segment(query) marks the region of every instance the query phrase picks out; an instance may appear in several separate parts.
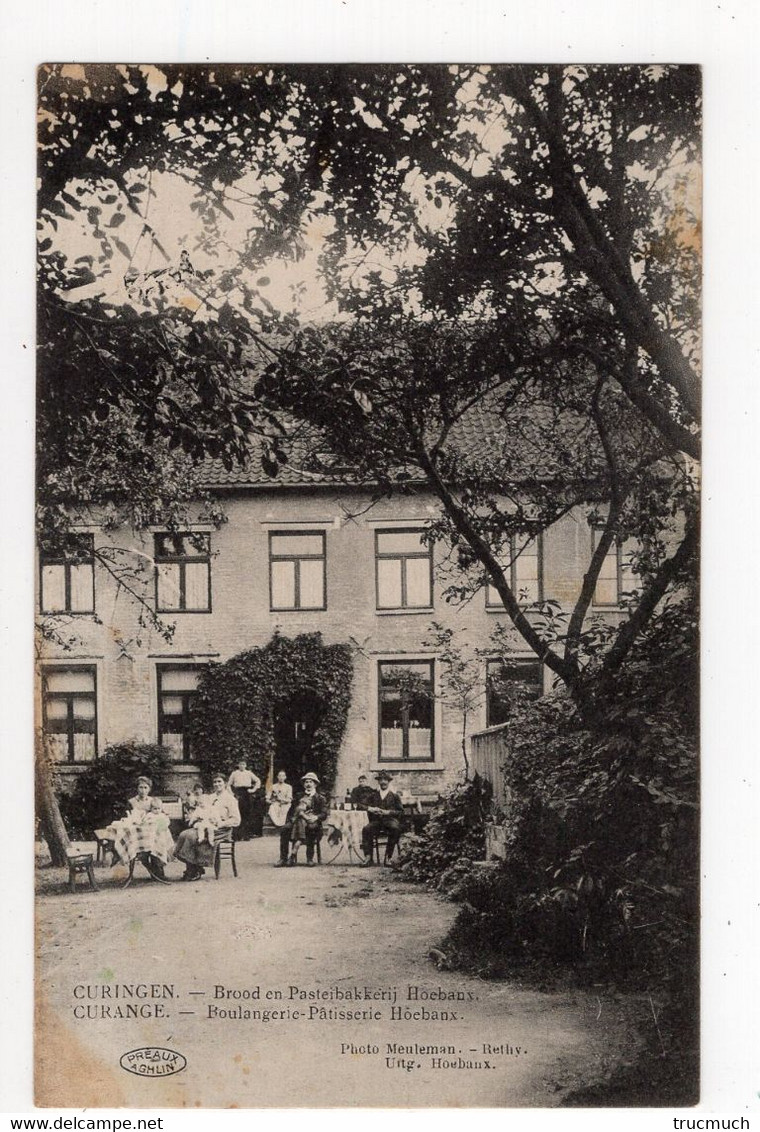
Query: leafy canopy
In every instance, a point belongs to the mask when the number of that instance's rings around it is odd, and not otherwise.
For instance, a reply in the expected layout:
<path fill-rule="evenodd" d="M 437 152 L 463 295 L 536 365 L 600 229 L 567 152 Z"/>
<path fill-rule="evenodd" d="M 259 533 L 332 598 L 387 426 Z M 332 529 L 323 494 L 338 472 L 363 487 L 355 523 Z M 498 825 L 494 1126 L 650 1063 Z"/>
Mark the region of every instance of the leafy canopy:
<path fill-rule="evenodd" d="M 206 456 L 245 461 L 251 432 L 258 432 L 270 472 L 285 458 L 280 414 L 300 412 L 381 491 L 403 490 L 416 480 L 435 490 L 444 508 L 439 530 L 477 586 L 489 576 L 522 638 L 582 700 L 584 623 L 606 551 L 630 532 L 645 536 L 640 601 L 609 645 L 601 685 L 619 665 L 666 592 L 690 571 L 696 542 L 693 461 L 698 457 L 699 71 L 694 67 L 396 66 L 44 66 L 40 73 L 40 279 L 42 308 L 42 438 L 70 436 L 75 452 L 92 454 L 99 421 L 118 439 L 123 413 L 137 440 L 186 456 L 188 474 Z M 594 509 L 605 530 L 565 630 L 547 635 L 511 591 L 502 553 L 515 537 L 530 538 L 582 501 Z M 457 428 L 476 410 L 492 423 L 479 453 L 457 441 Z M 42 488 L 72 461 L 54 442 Z M 93 477 L 66 484 L 93 502 Z"/>

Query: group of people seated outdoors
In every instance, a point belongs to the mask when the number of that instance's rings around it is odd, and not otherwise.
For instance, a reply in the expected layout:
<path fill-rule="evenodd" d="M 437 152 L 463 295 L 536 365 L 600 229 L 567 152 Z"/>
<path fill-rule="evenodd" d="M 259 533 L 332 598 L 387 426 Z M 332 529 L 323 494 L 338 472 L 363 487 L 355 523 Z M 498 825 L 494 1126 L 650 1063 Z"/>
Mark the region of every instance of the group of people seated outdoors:
<path fill-rule="evenodd" d="M 274 824 L 281 826 L 279 867 L 296 865 L 300 844 L 306 845 L 306 865 L 315 866 L 315 849 L 322 835 L 322 828 L 328 813 L 328 801 L 319 791 L 319 779 L 313 772 L 309 772 L 302 778 L 303 790 L 302 796 L 284 810 L 284 805 L 277 816 L 270 814 Z M 392 857 L 402 832 L 403 806 L 400 796 L 390 790 L 391 774 L 381 770 L 376 776 L 377 789 L 370 786 L 365 775 L 359 776 L 358 784 L 350 794 L 350 804 L 353 809 L 366 812 L 370 816 L 361 833 L 362 867 L 371 866 L 375 838 L 382 834 L 387 837 L 386 862 Z M 285 775 L 281 771 L 277 778 L 285 785 Z"/>
<path fill-rule="evenodd" d="M 199 781 L 192 786 L 183 803 L 184 828 L 173 842 L 161 799 L 151 795 L 152 781 L 144 776 L 138 777 L 136 795 L 129 799 L 129 813 L 110 827 L 121 856 L 142 853 L 149 872 L 158 879 L 164 880 L 164 865 L 173 857 L 183 862 L 186 868 L 181 880 L 197 881 L 213 863 L 217 845 L 222 840 L 230 840 L 244 824 L 244 813 L 250 829 L 250 797 L 262 788 L 260 779 L 248 769 L 246 759 L 241 759 L 228 779 L 219 772 L 212 777 L 212 793 L 207 794 Z M 328 800 L 320 791 L 320 780 L 314 772 L 308 772 L 301 778 L 302 792 L 295 798 L 285 771 L 280 770 L 266 797 L 270 822 L 280 830 L 278 867 L 296 865 L 300 846 L 305 845 L 306 865 L 315 866 L 315 854 L 329 810 Z M 361 832 L 362 866 L 371 866 L 374 841 L 381 834 L 387 837 L 386 862 L 393 855 L 402 831 L 403 805 L 400 797 L 390 789 L 391 775 L 383 770 L 376 775 L 377 789 L 370 786 L 365 775 L 359 777 L 358 784 L 350 794 L 350 809 L 367 812 L 368 819 Z"/>

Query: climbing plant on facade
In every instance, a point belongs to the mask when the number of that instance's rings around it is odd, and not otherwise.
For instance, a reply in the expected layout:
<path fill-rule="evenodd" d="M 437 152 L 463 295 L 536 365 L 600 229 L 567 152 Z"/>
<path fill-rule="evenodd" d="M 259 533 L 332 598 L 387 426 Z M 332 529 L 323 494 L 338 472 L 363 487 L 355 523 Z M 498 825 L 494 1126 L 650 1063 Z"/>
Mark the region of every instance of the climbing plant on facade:
<path fill-rule="evenodd" d="M 278 709 L 297 696 L 310 695 L 316 703 L 316 724 L 311 745 L 311 761 L 326 793 L 332 790 L 350 703 L 353 665 L 350 647 L 344 644 L 324 644 L 320 633 L 303 634 L 291 639 L 276 632 L 266 646 L 247 650 L 224 663 L 210 665 L 201 676 L 192 717 L 192 739 L 196 760 L 206 781 L 215 771 L 230 772 L 240 758 L 246 758 L 251 768 L 263 781 L 267 777 L 275 747 L 274 725 Z"/>

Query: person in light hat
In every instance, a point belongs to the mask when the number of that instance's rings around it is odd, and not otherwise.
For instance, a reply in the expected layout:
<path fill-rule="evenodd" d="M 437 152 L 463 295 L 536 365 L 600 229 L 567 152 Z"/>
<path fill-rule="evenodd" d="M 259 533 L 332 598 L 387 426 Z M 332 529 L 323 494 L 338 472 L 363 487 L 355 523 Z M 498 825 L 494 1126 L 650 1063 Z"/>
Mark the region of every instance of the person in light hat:
<path fill-rule="evenodd" d="M 318 791 L 319 777 L 313 772 L 308 772 L 302 777 L 303 793 L 296 803 L 293 811 L 292 824 L 290 828 L 290 855 L 287 863 L 293 867 L 297 862 L 297 855 L 301 842 L 306 844 L 306 862 L 308 866 L 315 866 L 315 848 L 322 835 L 322 824 L 328 813 L 327 799 Z"/>
<path fill-rule="evenodd" d="M 398 844 L 402 828 L 403 806 L 400 796 L 389 789 L 392 776 L 387 770 L 381 770 L 375 776 L 379 786 L 373 798 L 366 807 L 369 817 L 369 821 L 362 831 L 362 849 L 366 859 L 360 863 L 365 867 L 371 865 L 374 840 L 378 835 L 387 834 L 387 841 L 384 864 L 388 864 Z"/>

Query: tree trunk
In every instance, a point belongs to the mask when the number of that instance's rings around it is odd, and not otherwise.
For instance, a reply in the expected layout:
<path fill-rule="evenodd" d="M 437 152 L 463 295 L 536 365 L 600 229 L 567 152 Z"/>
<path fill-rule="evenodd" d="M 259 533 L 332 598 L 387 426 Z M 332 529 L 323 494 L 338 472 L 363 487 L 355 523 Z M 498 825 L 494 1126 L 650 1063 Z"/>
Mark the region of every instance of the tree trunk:
<path fill-rule="evenodd" d="M 71 844 L 62 818 L 53 786 L 50 768 L 43 750 L 38 749 L 35 758 L 35 774 L 36 814 L 54 866 L 65 866 L 67 862 L 66 852 Z"/>
<path fill-rule="evenodd" d="M 470 781 L 470 768 L 467 753 L 467 714 L 463 713 L 462 747 L 462 751 L 465 769 L 465 782 Z"/>

